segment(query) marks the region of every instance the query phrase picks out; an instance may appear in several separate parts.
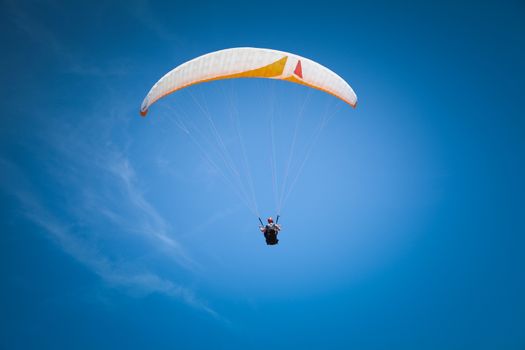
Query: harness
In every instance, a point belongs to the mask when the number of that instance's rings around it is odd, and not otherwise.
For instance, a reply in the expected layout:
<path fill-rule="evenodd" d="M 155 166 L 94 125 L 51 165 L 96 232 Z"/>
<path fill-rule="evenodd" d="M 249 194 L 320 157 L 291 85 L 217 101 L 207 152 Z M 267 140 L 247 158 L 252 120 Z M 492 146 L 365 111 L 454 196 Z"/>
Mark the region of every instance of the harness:
<path fill-rule="evenodd" d="M 278 231 L 274 223 L 272 223 L 265 226 L 264 237 L 265 235 L 266 243 L 269 245 L 273 245 L 278 243 L 277 234 Z"/>

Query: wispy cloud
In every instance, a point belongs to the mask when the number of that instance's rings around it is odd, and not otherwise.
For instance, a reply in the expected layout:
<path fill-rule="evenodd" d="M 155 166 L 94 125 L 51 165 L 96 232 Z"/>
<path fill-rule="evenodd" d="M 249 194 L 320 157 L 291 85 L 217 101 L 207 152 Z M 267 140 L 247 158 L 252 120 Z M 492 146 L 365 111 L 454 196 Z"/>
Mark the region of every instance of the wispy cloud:
<path fill-rule="evenodd" d="M 146 216 L 150 219 L 147 225 L 144 225 L 144 231 L 160 240 L 162 242 L 173 248 L 179 249 L 180 245 L 173 239 L 167 235 L 168 225 L 165 220 L 161 217 L 151 204 L 146 200 L 135 184 L 135 173 L 128 159 L 124 158 L 121 154 L 118 159 L 114 159 L 111 163 L 108 164 L 108 170 L 123 184 L 130 202 L 140 211 L 146 214 Z"/>
<path fill-rule="evenodd" d="M 136 159 L 130 156 L 129 148 L 133 146 L 133 140 L 128 134 L 130 119 L 137 114 L 135 106 L 129 106 L 126 99 L 109 88 L 103 93 L 92 93 L 91 97 L 99 102 L 93 105 L 44 111 L 29 104 L 18 106 L 33 124 L 29 132 L 19 135 L 20 145 L 30 155 L 26 160 L 39 169 L 38 176 L 32 176 L 27 168 L 2 151 L 0 155 L 0 189 L 11 196 L 18 205 L 20 217 L 35 224 L 65 252 L 97 274 L 107 285 L 140 294 L 159 293 L 178 299 L 191 306 L 224 321 L 206 302 L 197 296 L 193 286 L 194 272 L 201 268 L 179 241 L 180 234 L 174 229 L 175 225 L 163 216 L 152 199 L 136 169 Z M 6 7 L 15 26 L 31 40 L 41 46 L 61 64 L 65 73 L 100 75 L 120 74 L 118 70 L 91 64 L 72 48 L 40 17 L 36 17 L 22 5 L 11 0 Z"/>
<path fill-rule="evenodd" d="M 82 221 L 92 221 L 94 216 L 102 216 L 120 231 L 138 235 L 146 239 L 159 250 L 167 253 L 185 267 L 191 269 L 199 266 L 189 256 L 174 236 L 175 233 L 170 223 L 162 217 L 151 202 L 146 199 L 144 190 L 140 188 L 135 170 L 127 154 L 128 137 L 125 133 L 125 122 L 121 120 L 119 112 L 100 112 L 108 117 L 86 122 L 79 118 L 76 125 L 50 121 L 49 128 L 41 131 L 43 141 L 51 150 L 46 156 L 44 168 L 63 190 L 68 193 L 72 201 L 66 209 Z M 115 143 L 112 139 L 115 128 L 119 133 L 120 142 Z"/>
<path fill-rule="evenodd" d="M 32 142 L 23 144 L 34 156 L 32 162 L 41 165 L 38 178 L 29 176 L 24 167 L 0 154 L 0 189 L 9 194 L 18 202 L 21 216 L 42 228 L 62 250 L 89 268 L 109 285 L 139 294 L 160 293 L 177 299 L 220 320 L 226 321 L 194 293 L 192 286 L 193 271 L 201 268 L 176 238 L 178 234 L 170 222 L 163 217 L 148 198 L 131 160 L 127 155 L 130 139 L 126 132 L 126 115 L 130 115 L 130 110 L 116 108 L 101 113 L 105 118 L 77 117 L 74 125 L 69 122 L 69 118 L 57 116 L 48 119 L 45 127 L 32 137 Z M 54 195 L 61 196 L 58 201 Z"/>
<path fill-rule="evenodd" d="M 22 170 L 10 161 L 0 158 L 0 167 L 3 172 L 1 185 L 4 191 L 10 194 L 19 204 L 21 215 L 45 231 L 51 239 L 66 253 L 95 273 L 109 285 L 118 288 L 123 288 L 134 294 L 144 294 L 159 293 L 182 300 L 187 304 L 209 314 L 219 320 L 228 322 L 202 300 L 196 296 L 192 290 L 179 284 L 168 278 L 162 277 L 157 273 L 148 270 L 146 266 L 141 266 L 128 261 L 124 263 L 104 255 L 100 248 L 92 239 L 90 235 L 80 236 L 75 233 L 71 223 L 67 224 L 45 208 L 42 200 L 36 196 L 36 191 L 30 183 L 26 180 Z M 138 196 L 137 201 L 141 207 L 146 209 L 163 225 L 162 220 L 149 204 Z M 179 245 L 174 240 L 164 236 L 163 240 L 175 246 Z M 117 213 L 111 212 L 110 216 L 115 217 L 114 222 L 120 224 Z M 7 184 L 16 178 L 16 186 L 7 188 Z"/>

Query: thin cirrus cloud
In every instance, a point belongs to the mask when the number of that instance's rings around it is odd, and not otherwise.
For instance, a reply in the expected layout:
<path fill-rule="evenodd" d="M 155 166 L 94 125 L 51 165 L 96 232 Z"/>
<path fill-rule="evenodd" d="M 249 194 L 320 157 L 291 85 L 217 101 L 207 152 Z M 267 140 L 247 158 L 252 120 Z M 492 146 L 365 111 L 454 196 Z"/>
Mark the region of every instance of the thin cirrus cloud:
<path fill-rule="evenodd" d="M 226 321 L 203 300 L 183 281 L 200 267 L 176 238 L 178 234 L 169 222 L 158 212 L 141 187 L 132 160 L 128 157 L 127 148 L 131 142 L 126 133 L 126 121 L 137 112 L 125 106 L 113 104 L 112 110 L 97 110 L 94 118 L 86 113 L 79 114 L 75 111 L 44 111 L 25 104 L 22 108 L 24 113 L 32 116 L 36 124 L 44 118 L 46 123 L 32 128 L 36 133 L 33 141 L 22 145 L 34 162 L 41 165 L 36 177 L 14 155 L 0 155 L 0 188 L 12 198 L 20 218 L 31 222 L 41 229 L 66 253 L 98 275 L 108 286 L 123 289 L 135 295 L 158 293 L 175 298 L 220 320 Z M 43 48 L 61 65 L 64 72 L 90 76 L 94 78 L 126 74 L 125 67 L 108 65 L 102 68 L 85 61 L 76 51 L 64 43 L 45 22 L 36 19 L 16 2 L 7 2 L 7 8 L 12 22 L 18 30 Z M 157 261 L 164 262 L 171 267 L 168 272 Z M 114 130 L 118 130 L 119 141 L 114 141 Z"/>
<path fill-rule="evenodd" d="M 50 127 L 41 131 L 37 143 L 25 146 L 33 149 L 31 153 L 36 155 L 38 162 L 43 164 L 37 180 L 27 175 L 29 171 L 7 158 L 0 158 L 0 166 L 2 170 L 2 189 L 15 200 L 21 218 L 36 224 L 66 253 L 98 275 L 108 286 L 120 288 L 136 294 L 160 293 L 177 299 L 218 319 L 224 320 L 189 288 L 177 282 L 177 276 L 165 277 L 162 266 L 149 262 L 143 255 L 153 254 L 164 262 L 175 261 L 181 276 L 196 270 L 199 266 L 177 240 L 176 235 L 169 222 L 160 215 L 138 184 L 136 173 L 125 151 L 111 143 L 109 133 L 98 132 L 102 129 L 109 130 L 118 118 L 109 117 L 89 133 L 81 122 L 74 126 L 49 120 Z M 47 192 L 46 186 L 52 186 L 53 192 L 68 193 L 64 201 L 55 201 Z M 48 152 L 35 152 L 45 147 Z"/>

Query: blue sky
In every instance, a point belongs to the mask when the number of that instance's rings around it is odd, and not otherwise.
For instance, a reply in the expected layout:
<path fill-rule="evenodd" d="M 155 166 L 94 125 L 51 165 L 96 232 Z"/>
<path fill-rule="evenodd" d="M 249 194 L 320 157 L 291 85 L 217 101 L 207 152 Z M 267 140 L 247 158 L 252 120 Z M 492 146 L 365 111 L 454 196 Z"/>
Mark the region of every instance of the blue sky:
<path fill-rule="evenodd" d="M 523 98 L 525 75 L 525 8 L 518 0 L 499 3 L 446 1 L 433 4 L 416 2 L 235 2 L 213 3 L 133 1 L 120 2 L 2 1 L 0 22 L 3 111 L 0 132 L 0 220 L 1 230 L 0 347 L 8 349 L 114 348 L 249 349 L 321 348 L 328 349 L 522 349 L 525 345 L 525 219 L 525 179 Z M 170 96 L 152 107 L 146 119 L 137 115 L 141 101 L 154 82 L 172 68 L 196 56 L 216 50 L 241 46 L 266 47 L 292 52 L 316 60 L 343 76 L 359 95 L 358 109 L 351 109 L 330 96 L 291 84 L 251 79 L 204 84 Z M 283 229 L 279 246 L 267 247 L 257 228 L 257 220 L 222 175 L 231 181 L 206 120 L 193 98 L 209 110 L 247 188 L 251 174 L 260 216 L 275 215 L 275 197 L 272 189 L 270 119 L 272 105 L 276 142 L 277 181 L 283 181 L 300 107 L 305 104 L 290 173 L 299 175 L 281 212 Z M 336 111 L 317 138 L 312 136 L 326 112 Z M 232 120 L 229 99 L 233 99 L 238 116 Z M 247 155 L 248 167 L 243 168 L 242 144 Z M 235 119 L 243 142 L 239 143 Z"/>

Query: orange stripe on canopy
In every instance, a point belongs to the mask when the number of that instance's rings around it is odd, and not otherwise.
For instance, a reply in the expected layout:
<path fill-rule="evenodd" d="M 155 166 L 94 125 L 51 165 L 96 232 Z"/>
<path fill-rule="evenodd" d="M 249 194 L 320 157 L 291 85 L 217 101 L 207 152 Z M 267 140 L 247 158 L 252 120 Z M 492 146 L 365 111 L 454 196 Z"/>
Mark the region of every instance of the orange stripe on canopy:
<path fill-rule="evenodd" d="M 158 100 L 174 92 L 182 89 L 196 84 L 218 80 L 228 79 L 243 78 L 269 78 L 276 77 L 282 75 L 284 69 L 288 58 L 289 57 L 285 56 L 284 57 L 268 65 L 258 68 L 251 70 L 235 73 L 223 75 L 220 75 L 194 81 L 190 83 L 178 87 L 163 94 L 150 103 L 152 104 Z M 141 116 L 145 117 L 148 111 L 149 110 L 140 111 Z"/>

